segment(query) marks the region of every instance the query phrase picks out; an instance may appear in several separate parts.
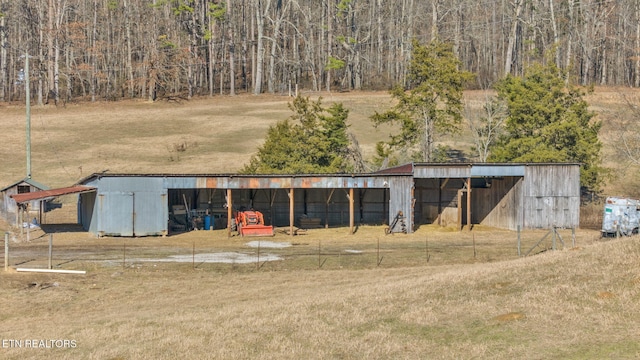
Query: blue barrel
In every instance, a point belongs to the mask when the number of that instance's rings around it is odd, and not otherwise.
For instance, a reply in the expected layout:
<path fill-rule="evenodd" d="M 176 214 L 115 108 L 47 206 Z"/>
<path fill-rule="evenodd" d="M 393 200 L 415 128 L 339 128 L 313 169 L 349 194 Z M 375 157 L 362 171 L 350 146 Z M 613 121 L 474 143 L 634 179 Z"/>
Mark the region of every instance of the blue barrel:
<path fill-rule="evenodd" d="M 206 215 L 204 218 L 204 230 L 209 230 L 213 225 L 213 220 L 211 215 Z"/>

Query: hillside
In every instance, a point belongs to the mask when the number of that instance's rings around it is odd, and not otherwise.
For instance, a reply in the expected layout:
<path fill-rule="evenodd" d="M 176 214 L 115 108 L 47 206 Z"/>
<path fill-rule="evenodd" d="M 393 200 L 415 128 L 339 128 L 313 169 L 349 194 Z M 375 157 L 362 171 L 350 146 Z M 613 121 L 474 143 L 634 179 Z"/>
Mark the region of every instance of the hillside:
<path fill-rule="evenodd" d="M 67 186 L 94 172 L 104 171 L 134 173 L 232 173 L 241 169 L 262 142 L 268 126 L 291 115 L 287 105 L 291 98 L 284 96 L 256 96 L 246 94 L 233 97 L 221 96 L 177 102 L 124 101 L 68 104 L 64 106 L 34 106 L 32 110 L 32 170 L 34 179 L 51 186 Z M 585 98 L 603 123 L 600 135 L 604 145 L 603 152 L 605 165 L 612 168 L 612 177 L 605 189 L 605 193 L 627 196 L 640 196 L 635 178 L 637 167 L 631 166 L 615 152 L 615 144 L 619 142 L 617 123 L 635 119 L 634 114 L 630 113 L 625 98 L 636 104 L 640 96 L 638 89 L 602 87 Z M 376 141 L 387 140 L 390 130 L 386 127 L 374 128 L 369 118 L 375 111 L 385 111 L 391 102 L 388 92 L 349 92 L 345 93 L 304 93 L 314 98 L 322 95 L 324 103 L 342 102 L 349 111 L 349 131 L 355 133 L 366 159 L 372 157 Z M 0 103 L 0 128 L 6 140 L 0 150 L 0 183 L 6 185 L 25 177 L 25 108 L 19 104 Z M 440 142 L 473 155 L 470 149 L 472 140 L 467 129 L 461 135 L 439 138 Z M 469 114 L 481 112 L 487 93 L 480 91 L 466 91 L 465 96 Z"/>
<path fill-rule="evenodd" d="M 331 358 L 354 359 L 424 358 L 567 359 L 637 358 L 640 353 L 638 313 L 640 309 L 640 275 L 637 270 L 640 254 L 638 238 L 626 238 L 621 240 L 599 241 L 569 250 L 544 253 L 526 258 L 498 262 L 382 269 L 346 270 L 304 270 L 215 272 L 176 265 L 140 265 L 123 270 L 107 263 L 82 266 L 90 270 L 86 276 L 0 273 L 3 296 L 2 339 L 71 339 L 76 341 L 77 348 L 55 349 L 0 348 L 5 359 L 50 358 L 205 358 L 322 359 Z"/>

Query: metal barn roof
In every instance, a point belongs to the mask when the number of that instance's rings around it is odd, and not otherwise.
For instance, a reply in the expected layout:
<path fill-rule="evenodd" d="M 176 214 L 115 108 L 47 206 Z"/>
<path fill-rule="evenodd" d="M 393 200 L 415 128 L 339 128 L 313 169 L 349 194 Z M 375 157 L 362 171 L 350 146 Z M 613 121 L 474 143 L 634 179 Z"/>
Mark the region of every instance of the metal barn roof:
<path fill-rule="evenodd" d="M 45 199 L 60 196 L 88 192 L 97 190 L 95 189 L 97 188 L 85 186 L 78 185 L 74 186 L 47 190 L 25 193 L 9 195 L 18 203 L 22 203 L 31 201 Z"/>

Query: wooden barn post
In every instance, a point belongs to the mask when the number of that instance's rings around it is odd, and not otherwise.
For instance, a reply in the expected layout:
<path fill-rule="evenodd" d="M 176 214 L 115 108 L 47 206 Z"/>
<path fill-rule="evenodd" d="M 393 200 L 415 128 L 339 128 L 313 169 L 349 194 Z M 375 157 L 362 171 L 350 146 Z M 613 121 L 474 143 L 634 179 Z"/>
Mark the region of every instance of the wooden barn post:
<path fill-rule="evenodd" d="M 294 212 L 294 188 L 290 188 L 289 197 L 289 228 L 290 236 L 294 236 L 294 223 L 295 219 Z"/>
<path fill-rule="evenodd" d="M 231 231 L 233 218 L 232 203 L 232 191 L 231 189 L 227 189 L 227 217 L 228 221 L 227 228 L 228 237 L 231 237 Z"/>
<path fill-rule="evenodd" d="M 349 192 L 349 220 L 350 234 L 354 234 L 354 189 L 350 187 Z"/>

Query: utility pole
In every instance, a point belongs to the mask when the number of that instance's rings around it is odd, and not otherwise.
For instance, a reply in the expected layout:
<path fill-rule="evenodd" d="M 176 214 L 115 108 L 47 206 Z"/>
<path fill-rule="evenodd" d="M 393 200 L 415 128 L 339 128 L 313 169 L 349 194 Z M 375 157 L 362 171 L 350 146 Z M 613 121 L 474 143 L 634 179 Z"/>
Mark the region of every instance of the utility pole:
<path fill-rule="evenodd" d="M 25 51 L 25 78 L 26 108 L 26 160 L 27 162 L 26 167 L 27 175 L 27 179 L 31 179 L 31 139 L 30 135 L 31 131 L 31 116 L 30 93 L 30 83 L 29 56 L 28 51 Z"/>

